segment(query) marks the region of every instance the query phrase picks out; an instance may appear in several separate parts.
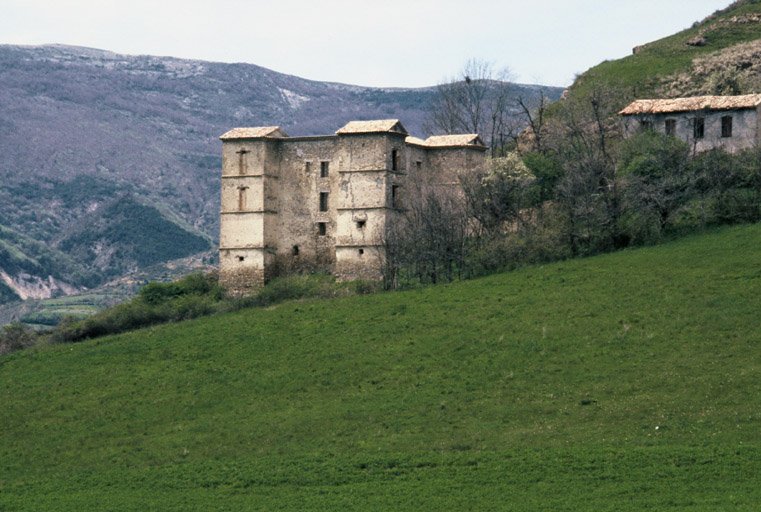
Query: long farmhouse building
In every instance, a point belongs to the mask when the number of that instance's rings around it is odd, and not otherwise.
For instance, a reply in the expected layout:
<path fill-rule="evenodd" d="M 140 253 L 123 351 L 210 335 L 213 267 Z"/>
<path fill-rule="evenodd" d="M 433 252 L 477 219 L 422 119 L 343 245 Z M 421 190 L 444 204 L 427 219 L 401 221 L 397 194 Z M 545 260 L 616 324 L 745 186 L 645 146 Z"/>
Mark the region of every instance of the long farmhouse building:
<path fill-rule="evenodd" d="M 758 112 L 761 101 L 761 93 L 736 96 L 707 96 L 666 99 L 647 99 L 637 100 L 618 113 L 624 118 L 625 134 L 629 136 L 643 129 L 655 129 L 683 140 L 692 146 L 695 152 L 699 152 L 721 147 L 730 152 L 761 146 L 761 117 Z"/>

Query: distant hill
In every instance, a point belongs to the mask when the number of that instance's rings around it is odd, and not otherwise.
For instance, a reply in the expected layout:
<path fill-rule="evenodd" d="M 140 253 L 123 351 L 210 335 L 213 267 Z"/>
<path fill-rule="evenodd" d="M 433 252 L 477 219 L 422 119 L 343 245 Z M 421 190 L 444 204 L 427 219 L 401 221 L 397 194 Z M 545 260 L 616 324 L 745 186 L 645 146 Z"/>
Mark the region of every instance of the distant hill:
<path fill-rule="evenodd" d="M 0 509 L 5 510 L 527 510 L 755 510 L 760 502 L 761 344 L 757 313 L 761 307 L 761 224 L 720 229 L 660 246 L 539 266 L 450 285 L 334 300 L 302 301 L 220 315 L 73 344 L 35 347 L 0 358 Z"/>
<path fill-rule="evenodd" d="M 221 152 L 218 136 L 235 126 L 280 125 L 290 136 L 331 133 L 352 119 L 399 118 L 412 133 L 423 135 L 421 125 L 435 88 L 408 89 L 374 88 L 310 81 L 248 64 L 228 64 L 160 57 L 122 55 L 100 50 L 58 45 L 29 47 L 1 45 L 0 50 L 0 200 L 0 272 L 1 303 L 24 294 L 23 289 L 37 288 L 39 295 L 61 294 L 98 284 L 152 264 L 212 249 L 218 236 Z M 514 95 L 535 102 L 541 92 L 552 100 L 560 96 L 560 88 L 515 84 Z M 52 256 L 40 262 L 41 246 Z M 140 220 L 130 220 L 128 210 L 140 213 Z M 18 243 L 21 236 L 35 243 Z"/>
<path fill-rule="evenodd" d="M 633 54 L 621 59 L 603 62 L 582 74 L 569 89 L 570 96 L 582 93 L 594 83 L 603 83 L 619 90 L 622 94 L 622 103 L 635 98 L 672 97 L 712 94 L 740 94 L 761 92 L 761 0 L 738 0 L 726 8 L 718 11 L 677 34 L 633 48 Z"/>

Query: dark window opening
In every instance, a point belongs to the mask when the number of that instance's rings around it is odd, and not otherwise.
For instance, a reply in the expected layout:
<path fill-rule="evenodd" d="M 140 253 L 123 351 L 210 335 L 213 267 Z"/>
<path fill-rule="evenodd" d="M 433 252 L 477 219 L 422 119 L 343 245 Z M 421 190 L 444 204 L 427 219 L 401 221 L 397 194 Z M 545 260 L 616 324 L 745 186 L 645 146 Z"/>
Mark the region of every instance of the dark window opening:
<path fill-rule="evenodd" d="M 676 131 L 676 120 L 674 119 L 666 119 L 664 122 L 665 133 L 668 135 L 675 135 Z"/>
<path fill-rule="evenodd" d="M 360 256 L 364 254 L 364 249 L 361 249 L 361 247 L 358 251 Z"/>
<path fill-rule="evenodd" d="M 320 192 L 319 203 L 319 211 L 324 212 L 328 211 L 328 192 Z"/>
<path fill-rule="evenodd" d="M 320 177 L 324 178 L 328 177 L 329 167 L 329 162 L 325 161 L 321 161 L 321 172 Z"/>
<path fill-rule="evenodd" d="M 644 119 L 640 121 L 640 126 L 642 131 L 645 131 L 650 130 L 653 128 L 652 121 L 648 119 Z"/>
<path fill-rule="evenodd" d="M 239 156 L 239 160 L 238 162 L 239 170 L 238 168 L 239 175 L 245 175 L 246 159 L 245 155 L 250 152 L 244 148 L 236 152 Z"/>
<path fill-rule="evenodd" d="M 721 136 L 725 138 L 732 137 L 732 121 L 733 121 L 731 116 L 725 116 L 721 118 L 722 126 L 721 131 L 722 129 Z"/>
<path fill-rule="evenodd" d="M 392 185 L 391 190 L 391 196 L 392 208 L 398 208 L 399 206 L 399 185 Z"/>
<path fill-rule="evenodd" d="M 416 166 L 417 170 L 421 170 L 422 168 L 422 161 L 416 161 Z"/>
<path fill-rule="evenodd" d="M 294 245 L 292 249 L 292 255 L 294 256 L 298 256 L 299 254 L 299 247 L 298 245 Z"/>
<path fill-rule="evenodd" d="M 693 120 L 693 134 L 695 139 L 703 139 L 705 132 L 705 118 L 701 117 L 698 117 Z"/>
<path fill-rule="evenodd" d="M 318 224 L 317 222 L 318 230 L 318 235 L 323 236 L 325 236 L 327 231 L 327 224 L 324 222 L 319 222 Z"/>
<path fill-rule="evenodd" d="M 366 221 L 364 220 L 359 220 L 356 222 L 357 228 L 362 229 L 365 227 L 366 223 Z"/>
<path fill-rule="evenodd" d="M 243 256 L 238 256 L 238 261 L 241 262 L 245 260 L 245 257 Z"/>
<path fill-rule="evenodd" d="M 246 195 L 247 187 L 239 187 L 238 192 L 239 192 L 238 199 L 238 210 L 241 211 L 245 211 L 246 207 Z"/>
<path fill-rule="evenodd" d="M 392 171 L 397 171 L 398 169 L 398 161 L 397 163 L 398 157 L 398 150 L 394 149 L 392 151 Z"/>
<path fill-rule="evenodd" d="M 307 173 L 311 172 L 311 162 L 305 162 L 305 173 Z"/>

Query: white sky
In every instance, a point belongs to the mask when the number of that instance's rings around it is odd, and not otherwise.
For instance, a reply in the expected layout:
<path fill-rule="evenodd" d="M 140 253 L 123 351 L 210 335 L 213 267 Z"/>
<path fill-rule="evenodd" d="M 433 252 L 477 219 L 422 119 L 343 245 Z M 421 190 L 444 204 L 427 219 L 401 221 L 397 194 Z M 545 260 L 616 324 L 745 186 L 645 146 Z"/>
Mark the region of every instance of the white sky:
<path fill-rule="evenodd" d="M 508 67 L 517 82 L 569 86 L 575 75 L 606 59 L 616 59 L 631 53 L 631 47 L 664 37 L 685 28 L 732 2 L 728 0 L 489 0 L 468 2 L 461 0 L 247 0 L 0 0 L 0 44 L 34 44 L 59 43 L 103 49 L 121 53 L 169 56 L 225 62 L 246 62 L 310 79 L 370 86 L 397 87 L 418 87 L 434 85 L 457 73 L 471 57 L 492 62 L 497 68 Z"/>

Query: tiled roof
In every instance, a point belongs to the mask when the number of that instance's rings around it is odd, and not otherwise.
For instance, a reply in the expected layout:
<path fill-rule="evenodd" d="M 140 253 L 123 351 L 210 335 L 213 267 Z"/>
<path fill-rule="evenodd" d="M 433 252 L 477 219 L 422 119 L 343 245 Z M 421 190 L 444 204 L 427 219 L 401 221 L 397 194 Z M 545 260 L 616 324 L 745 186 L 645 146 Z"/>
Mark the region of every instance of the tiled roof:
<path fill-rule="evenodd" d="M 403 134 L 407 134 L 407 132 L 400 122 L 395 119 L 391 119 L 387 120 L 361 121 L 352 121 L 347 124 L 336 132 L 336 134 L 376 133 L 377 132 L 394 132 Z"/>
<path fill-rule="evenodd" d="M 424 146 L 426 145 L 425 141 L 417 137 L 411 136 L 407 136 L 405 140 L 406 144 L 412 144 Z"/>
<path fill-rule="evenodd" d="M 458 134 L 454 135 L 446 135 L 432 136 L 425 140 L 425 145 L 434 147 L 455 146 L 479 146 L 486 147 L 478 134 Z"/>
<path fill-rule="evenodd" d="M 235 128 L 227 132 L 220 137 L 221 140 L 273 137 L 278 138 L 289 137 L 278 126 L 271 126 L 269 127 L 251 127 Z"/>
<path fill-rule="evenodd" d="M 636 100 L 618 113 L 622 115 L 653 114 L 685 112 L 703 110 L 729 110 L 751 108 L 755 108 L 761 104 L 761 94 L 750 94 L 737 96 L 706 96 L 670 99 L 650 99 Z"/>

